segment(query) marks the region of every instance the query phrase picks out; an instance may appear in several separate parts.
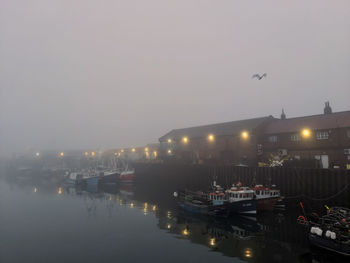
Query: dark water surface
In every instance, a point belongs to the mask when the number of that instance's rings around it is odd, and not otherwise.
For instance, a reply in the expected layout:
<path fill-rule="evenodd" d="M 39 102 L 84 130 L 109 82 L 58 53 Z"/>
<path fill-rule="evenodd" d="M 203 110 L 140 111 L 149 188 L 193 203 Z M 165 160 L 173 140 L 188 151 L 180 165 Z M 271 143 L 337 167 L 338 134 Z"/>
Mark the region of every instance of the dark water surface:
<path fill-rule="evenodd" d="M 178 211 L 173 203 L 162 202 L 162 195 L 158 201 L 147 200 L 147 192 L 139 186 L 111 186 L 100 188 L 83 189 L 69 188 L 56 183 L 39 181 L 24 181 L 0 179 L 0 259 L 1 263 L 14 262 L 216 262 L 326 262 L 322 256 L 310 251 L 302 230 L 295 222 L 295 215 L 273 213 L 261 216 L 256 219 L 240 218 L 222 220 L 195 216 Z"/>

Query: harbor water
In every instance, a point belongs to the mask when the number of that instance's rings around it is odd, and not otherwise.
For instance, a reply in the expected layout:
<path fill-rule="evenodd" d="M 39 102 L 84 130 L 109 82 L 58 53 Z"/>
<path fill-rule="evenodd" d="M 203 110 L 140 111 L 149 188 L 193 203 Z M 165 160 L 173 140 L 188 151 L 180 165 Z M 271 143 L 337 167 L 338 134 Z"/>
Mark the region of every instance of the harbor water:
<path fill-rule="evenodd" d="M 140 194 L 140 186 L 128 184 L 122 185 L 95 186 L 82 188 L 71 187 L 47 180 L 20 180 L 3 177 L 0 181 L 0 262 L 170 262 L 335 262 L 333 256 L 309 247 L 302 228 L 296 222 L 297 214 L 291 214 L 283 211 L 261 215 L 251 218 L 238 216 L 228 219 L 201 217 L 186 213 L 178 209 L 175 202 L 164 202 L 163 196 L 159 195 L 157 202 L 154 191 L 150 195 L 152 199 L 147 200 L 147 193 Z"/>

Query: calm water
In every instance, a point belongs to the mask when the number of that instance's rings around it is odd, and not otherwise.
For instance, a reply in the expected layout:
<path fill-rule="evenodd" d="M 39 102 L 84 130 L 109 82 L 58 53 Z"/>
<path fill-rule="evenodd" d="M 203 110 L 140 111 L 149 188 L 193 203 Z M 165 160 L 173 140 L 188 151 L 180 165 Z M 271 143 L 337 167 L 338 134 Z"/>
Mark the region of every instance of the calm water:
<path fill-rule="evenodd" d="M 0 179 L 0 202 L 1 207 L 0 224 L 0 261 L 5 263 L 10 262 L 316 262 L 324 261 L 317 253 L 310 253 L 301 230 L 295 223 L 295 215 L 271 214 L 253 220 L 245 218 L 226 220 L 198 217 L 178 211 L 172 202 L 164 202 L 161 196 L 156 200 L 147 200 L 147 192 L 139 186 L 111 186 L 101 189 L 84 189 L 68 188 L 56 183 L 46 181 L 10 180 Z"/>

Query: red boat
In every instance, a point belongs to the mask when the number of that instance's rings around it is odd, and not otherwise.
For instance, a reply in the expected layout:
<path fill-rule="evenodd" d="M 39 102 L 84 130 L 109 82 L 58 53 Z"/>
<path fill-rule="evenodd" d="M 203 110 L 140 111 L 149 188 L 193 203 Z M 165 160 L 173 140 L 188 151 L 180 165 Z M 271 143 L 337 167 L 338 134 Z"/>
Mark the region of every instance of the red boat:
<path fill-rule="evenodd" d="M 257 207 L 258 211 L 273 211 L 277 203 L 282 201 L 283 199 L 280 194 L 280 190 L 275 188 L 274 184 L 271 188 L 265 187 L 262 185 L 257 185 L 253 187 L 257 201 Z"/>
<path fill-rule="evenodd" d="M 135 170 L 133 169 L 128 169 L 127 167 L 127 169 L 121 172 L 119 177 L 119 181 L 122 183 L 133 183 L 135 176 Z"/>

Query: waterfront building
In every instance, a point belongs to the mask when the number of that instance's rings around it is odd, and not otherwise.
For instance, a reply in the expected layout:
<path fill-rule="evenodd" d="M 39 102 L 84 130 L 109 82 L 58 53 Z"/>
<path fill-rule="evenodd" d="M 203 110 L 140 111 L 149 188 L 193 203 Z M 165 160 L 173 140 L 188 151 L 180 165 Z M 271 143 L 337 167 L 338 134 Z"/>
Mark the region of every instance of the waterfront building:
<path fill-rule="evenodd" d="M 165 161 L 176 161 L 199 164 L 204 163 L 220 163 L 257 166 L 259 163 L 269 165 L 273 159 L 285 161 L 297 166 L 303 164 L 308 167 L 331 168 L 350 168 L 350 111 L 333 112 L 328 102 L 325 102 L 324 114 L 292 118 L 288 118 L 282 109 L 281 120 L 271 116 L 186 128 L 173 130 L 159 138 L 161 158 Z"/>
<path fill-rule="evenodd" d="M 292 118 L 276 119 L 267 126 L 264 132 L 264 140 L 261 142 L 264 153 L 265 160 L 273 156 L 278 156 L 301 161 L 306 160 L 310 160 L 310 165 L 322 168 L 345 168 L 347 164 L 350 164 L 350 111 L 336 112 L 332 113 L 328 103 L 326 103 L 324 114 Z"/>
<path fill-rule="evenodd" d="M 252 165 L 256 164 L 258 160 L 258 151 L 257 146 L 262 139 L 262 132 L 266 127 L 270 123 L 275 119 L 271 116 L 256 118 L 215 124 L 179 129 L 174 129 L 163 136 L 159 139 L 160 145 L 160 149 L 163 159 L 170 161 L 181 161 L 189 163 L 206 163 L 217 162 L 229 164 Z"/>

